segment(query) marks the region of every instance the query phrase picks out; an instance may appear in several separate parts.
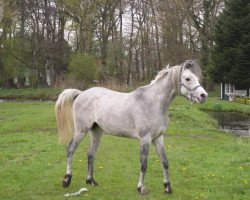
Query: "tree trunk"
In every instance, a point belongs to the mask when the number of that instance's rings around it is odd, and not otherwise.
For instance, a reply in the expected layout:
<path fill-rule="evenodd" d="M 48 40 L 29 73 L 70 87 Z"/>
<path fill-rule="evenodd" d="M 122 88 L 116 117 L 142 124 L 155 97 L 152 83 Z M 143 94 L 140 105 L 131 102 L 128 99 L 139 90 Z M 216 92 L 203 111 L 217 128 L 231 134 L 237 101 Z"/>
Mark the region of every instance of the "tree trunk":
<path fill-rule="evenodd" d="M 132 0 L 131 7 L 131 29 L 129 43 L 129 55 L 128 66 L 127 81 L 127 85 L 130 85 L 131 83 L 131 70 L 132 58 L 133 54 L 132 56 L 133 51 L 132 53 L 133 44 L 134 28 L 134 3 Z"/>

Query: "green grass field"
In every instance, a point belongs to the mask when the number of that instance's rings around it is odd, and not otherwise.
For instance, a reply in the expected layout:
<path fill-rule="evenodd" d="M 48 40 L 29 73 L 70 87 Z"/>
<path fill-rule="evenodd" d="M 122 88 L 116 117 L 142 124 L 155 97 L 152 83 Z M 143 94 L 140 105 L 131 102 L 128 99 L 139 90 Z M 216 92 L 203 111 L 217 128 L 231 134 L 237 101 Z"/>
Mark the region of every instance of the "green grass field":
<path fill-rule="evenodd" d="M 27 88 L 21 89 L 23 88 L 18 89 L 12 88 L 13 89 L 8 89 L 0 88 L 0 99 L 17 100 L 28 100 L 26 99 L 33 100 L 56 100 L 56 99 L 58 95 L 62 90 L 63 89 L 51 88 Z"/>
<path fill-rule="evenodd" d="M 169 195 L 164 194 L 163 182 L 161 165 L 152 146 L 150 146 L 150 152 L 148 160 L 148 170 L 146 176 L 146 186 L 150 193 L 144 197 L 137 194 L 137 185 L 140 167 L 139 156 L 139 144 L 137 140 L 110 136 L 104 136 L 96 157 L 95 168 L 95 178 L 100 186 L 95 188 L 85 184 L 87 161 L 87 152 L 89 141 L 89 136 L 84 139 L 74 155 L 73 166 L 73 178 L 70 188 L 64 189 L 60 184 L 65 173 L 66 159 L 65 145 L 58 145 L 54 112 L 54 102 L 6 102 L 0 103 L 0 200 L 21 199 L 49 200 L 66 199 L 63 194 L 77 191 L 82 187 L 86 187 L 90 190 L 77 198 L 71 196 L 71 199 L 130 199 L 147 199 L 194 200 L 200 199 L 219 200 L 227 200 L 250 199 L 250 139 L 237 137 L 227 133 L 217 130 L 217 123 L 207 113 L 200 111 L 200 105 L 191 105 L 182 97 L 177 97 L 170 108 L 170 126 L 166 132 L 165 143 L 170 165 L 170 177 L 172 182 L 173 194 Z M 211 107 L 218 102 L 222 108 L 226 107 L 225 102 L 213 98 L 208 100 L 208 105 L 205 104 L 201 107 Z M 247 109 L 247 105 L 243 105 Z"/>

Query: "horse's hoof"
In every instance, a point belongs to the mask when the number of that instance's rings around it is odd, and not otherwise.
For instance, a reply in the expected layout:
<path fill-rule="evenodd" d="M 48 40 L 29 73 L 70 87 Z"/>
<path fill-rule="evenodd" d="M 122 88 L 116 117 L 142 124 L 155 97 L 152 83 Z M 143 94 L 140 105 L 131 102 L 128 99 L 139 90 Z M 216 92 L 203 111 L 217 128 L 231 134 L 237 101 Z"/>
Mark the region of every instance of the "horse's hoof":
<path fill-rule="evenodd" d="M 164 183 L 165 191 L 166 194 L 171 194 L 172 193 L 172 189 L 170 185 L 170 183 Z"/>
<path fill-rule="evenodd" d="M 172 192 L 172 191 L 171 187 L 167 188 L 165 190 L 166 195 L 167 194 L 171 194 Z"/>
<path fill-rule="evenodd" d="M 66 174 L 64 177 L 62 184 L 63 187 L 65 188 L 69 187 L 69 186 L 71 182 L 72 175 L 70 174 Z"/>
<path fill-rule="evenodd" d="M 99 186 L 97 182 L 92 178 L 91 179 L 87 179 L 86 182 L 86 184 L 89 184 L 93 186 Z"/>
<path fill-rule="evenodd" d="M 144 186 L 142 187 L 138 187 L 138 193 L 141 195 L 147 195 L 148 193 L 148 192 Z"/>

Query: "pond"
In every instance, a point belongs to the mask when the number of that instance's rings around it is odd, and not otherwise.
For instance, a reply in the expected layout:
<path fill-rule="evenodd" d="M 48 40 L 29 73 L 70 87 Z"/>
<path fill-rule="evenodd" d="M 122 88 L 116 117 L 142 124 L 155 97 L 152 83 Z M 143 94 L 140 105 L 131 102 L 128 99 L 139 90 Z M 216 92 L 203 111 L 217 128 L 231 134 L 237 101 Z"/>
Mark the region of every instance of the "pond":
<path fill-rule="evenodd" d="M 212 117 L 217 120 L 220 127 L 222 129 L 226 131 L 229 131 L 233 133 L 237 136 L 250 136 L 250 115 L 247 115 L 242 113 L 230 112 L 209 112 Z"/>

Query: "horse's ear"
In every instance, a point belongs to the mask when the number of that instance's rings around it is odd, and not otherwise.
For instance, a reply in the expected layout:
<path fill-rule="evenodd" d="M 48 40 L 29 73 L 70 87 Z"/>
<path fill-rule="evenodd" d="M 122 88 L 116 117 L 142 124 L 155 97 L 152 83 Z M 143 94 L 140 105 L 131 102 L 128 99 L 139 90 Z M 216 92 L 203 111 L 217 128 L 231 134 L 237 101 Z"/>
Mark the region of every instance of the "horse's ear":
<path fill-rule="evenodd" d="M 202 75 L 201 70 L 198 64 L 193 60 L 188 60 L 183 64 L 183 68 L 184 70 L 189 69 L 192 73 L 196 74 L 199 78 L 200 80 L 202 77 Z"/>
<path fill-rule="evenodd" d="M 187 60 L 184 64 L 184 70 L 187 69 L 189 69 L 193 71 L 193 68 L 196 67 L 197 63 L 195 61 L 191 60 Z"/>

